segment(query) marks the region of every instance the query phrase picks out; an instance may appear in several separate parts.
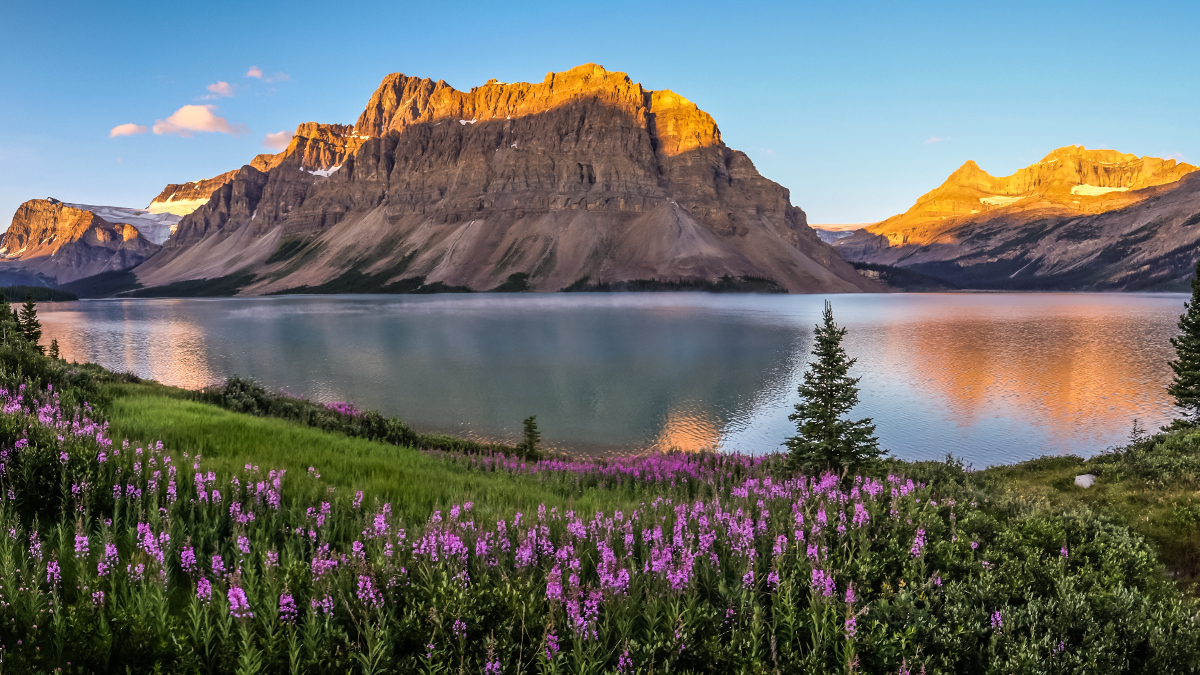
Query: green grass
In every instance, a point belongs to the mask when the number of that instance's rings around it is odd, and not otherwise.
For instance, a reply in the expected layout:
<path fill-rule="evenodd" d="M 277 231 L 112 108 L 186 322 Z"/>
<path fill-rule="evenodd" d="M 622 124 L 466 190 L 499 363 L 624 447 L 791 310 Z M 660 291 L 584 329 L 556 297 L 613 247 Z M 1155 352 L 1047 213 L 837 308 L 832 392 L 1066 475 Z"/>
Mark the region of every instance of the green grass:
<path fill-rule="evenodd" d="M 633 489 L 585 489 L 579 494 L 575 485 L 550 478 L 473 470 L 458 462 L 432 457 L 410 448 L 349 437 L 279 419 L 247 415 L 191 400 L 191 392 L 152 383 L 108 385 L 113 400 L 108 410 L 112 438 L 128 438 L 133 445 L 161 441 L 171 453 L 201 454 L 203 469 L 225 474 L 250 463 L 264 469 L 286 469 L 294 475 L 304 474 L 310 465 L 316 467 L 323 480 L 341 490 L 363 490 L 368 504 L 375 499 L 392 503 L 394 511 L 410 522 L 424 522 L 432 511 L 472 500 L 486 517 L 509 517 L 518 510 L 529 514 L 540 504 L 590 512 L 602 508 L 631 508 L 641 501 Z"/>
<path fill-rule="evenodd" d="M 989 468 L 980 475 L 990 507 L 1020 510 L 1046 508 L 1061 512 L 1085 507 L 1126 526 L 1152 543 L 1169 574 L 1185 592 L 1196 596 L 1198 590 L 1192 585 L 1200 581 L 1200 495 L 1193 486 L 1177 483 L 1152 487 L 1139 477 L 1103 471 L 1103 457 L 1086 460 L 1073 456 L 1045 457 L 1017 464 Z M 1074 485 L 1075 476 L 1087 473 L 1100 474 L 1096 482 L 1090 489 Z"/>

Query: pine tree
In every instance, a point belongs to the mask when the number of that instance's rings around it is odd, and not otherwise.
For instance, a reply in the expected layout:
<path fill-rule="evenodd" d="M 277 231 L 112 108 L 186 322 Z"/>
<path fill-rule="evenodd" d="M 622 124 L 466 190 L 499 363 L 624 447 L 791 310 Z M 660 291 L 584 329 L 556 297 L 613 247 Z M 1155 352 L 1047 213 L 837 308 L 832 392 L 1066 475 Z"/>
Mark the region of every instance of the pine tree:
<path fill-rule="evenodd" d="M 532 416 L 524 420 L 524 440 L 521 446 L 527 457 L 534 457 L 537 453 L 537 447 L 540 441 L 541 435 L 536 423 L 536 416 Z"/>
<path fill-rule="evenodd" d="M 44 353 L 44 347 L 39 344 L 42 333 L 40 321 L 38 320 L 36 310 L 36 304 L 31 293 L 28 293 L 19 315 L 19 321 L 20 329 L 26 340 L 40 353 Z"/>
<path fill-rule="evenodd" d="M 56 339 L 52 339 L 49 349 L 48 356 L 53 359 L 60 359 L 60 349 Z"/>
<path fill-rule="evenodd" d="M 5 295 L 0 292 L 0 339 L 4 344 L 8 344 L 15 334 L 19 332 L 19 324 L 14 321 L 15 313 L 12 309 Z"/>
<path fill-rule="evenodd" d="M 815 345 L 812 352 L 813 359 L 804 375 L 803 383 L 798 388 L 802 401 L 796 405 L 796 411 L 788 418 L 797 424 L 798 435 L 786 441 L 793 468 L 810 472 L 848 470 L 871 463 L 883 454 L 874 435 L 875 426 L 869 418 L 856 421 L 842 419 L 858 402 L 858 379 L 847 376 L 856 359 L 849 359 L 841 343 L 848 329 L 835 326 L 830 302 L 826 301 L 822 324 L 815 328 Z"/>
<path fill-rule="evenodd" d="M 1171 339 L 1171 343 L 1176 350 L 1177 358 L 1169 363 L 1175 375 L 1166 392 L 1176 400 L 1176 405 L 1184 411 L 1186 416 L 1191 423 L 1200 423 L 1200 260 L 1198 260 L 1195 275 L 1191 283 L 1192 297 L 1190 302 L 1185 303 L 1185 311 L 1180 317 L 1178 324 L 1181 334 Z"/>

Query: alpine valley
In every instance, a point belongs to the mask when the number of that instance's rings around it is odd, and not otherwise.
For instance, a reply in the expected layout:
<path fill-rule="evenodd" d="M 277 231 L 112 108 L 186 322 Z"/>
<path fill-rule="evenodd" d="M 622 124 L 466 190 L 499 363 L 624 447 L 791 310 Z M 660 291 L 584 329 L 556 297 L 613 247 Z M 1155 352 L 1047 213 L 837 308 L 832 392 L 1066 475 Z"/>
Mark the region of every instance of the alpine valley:
<path fill-rule="evenodd" d="M 1193 166 L 1168 160 L 1072 146 L 1055 150 L 1039 162 L 1006 177 L 994 177 L 969 160 L 936 189 L 922 196 L 908 211 L 834 241 L 843 258 L 878 270 L 878 265 L 901 267 L 961 288 L 1001 290 L 1187 291 L 1200 245 L 1200 175 Z"/>
<path fill-rule="evenodd" d="M 807 225 L 805 213 L 790 203 L 788 190 L 760 175 L 746 154 L 726 147 L 714 119 L 678 94 L 645 89 L 625 75 L 589 63 L 561 73 L 548 73 L 543 82 L 506 84 L 492 80 L 465 93 L 441 82 L 395 74 L 385 77 L 354 125 L 302 123 L 283 153 L 255 157 L 250 164 L 206 180 L 169 185 L 143 211 L 74 207 L 38 199 L 24 204 L 2 244 L 7 256 L 0 269 L 62 284 L 82 296 L 264 294 L 288 293 L 686 289 L 806 292 L 882 291 L 885 286 L 856 272 Z M 63 262 L 47 242 L 66 241 L 68 224 L 74 241 L 101 242 Z M 177 219 L 160 248 L 143 226 Z"/>

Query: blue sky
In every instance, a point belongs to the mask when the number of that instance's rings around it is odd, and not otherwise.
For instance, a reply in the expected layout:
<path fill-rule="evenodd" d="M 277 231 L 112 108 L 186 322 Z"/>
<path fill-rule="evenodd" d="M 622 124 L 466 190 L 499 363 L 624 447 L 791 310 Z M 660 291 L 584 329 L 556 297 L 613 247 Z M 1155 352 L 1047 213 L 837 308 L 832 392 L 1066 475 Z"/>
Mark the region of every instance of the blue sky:
<path fill-rule="evenodd" d="M 26 199 L 52 196 L 67 201 L 142 208 L 168 183 L 201 179 L 240 166 L 262 151 L 264 137 L 308 121 L 352 123 L 383 76 L 392 71 L 427 76 L 466 90 L 493 77 L 503 81 L 540 81 L 546 73 L 592 61 L 624 72 L 651 89 L 670 88 L 715 116 L 727 145 L 747 152 L 764 175 L 784 185 L 812 223 L 873 222 L 902 211 L 969 158 L 995 175 L 1006 175 L 1070 143 L 1200 163 L 1200 63 L 1194 43 L 1200 3 L 1189 1 L 1148 3 L 644 2 L 614 3 L 199 3 L 11 3 L 0 31 L 0 228 Z M 230 133 L 108 135 L 121 123 L 151 127 L 187 106 L 216 106 L 207 112 L 228 122 Z M 245 75 L 255 65 L 263 77 Z"/>

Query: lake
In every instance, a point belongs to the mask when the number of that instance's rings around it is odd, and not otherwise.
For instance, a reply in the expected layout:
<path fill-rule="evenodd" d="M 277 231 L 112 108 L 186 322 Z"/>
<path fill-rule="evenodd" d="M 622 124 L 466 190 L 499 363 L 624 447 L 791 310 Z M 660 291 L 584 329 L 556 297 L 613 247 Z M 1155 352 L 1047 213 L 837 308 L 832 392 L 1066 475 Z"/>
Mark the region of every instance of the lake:
<path fill-rule="evenodd" d="M 1171 337 L 1187 296 L 1179 294 L 1035 294 L 731 295 L 665 294 L 490 294 L 411 296 L 294 296 L 259 298 L 105 300 L 41 304 L 44 339 L 58 338 L 64 357 L 195 389 L 235 374 L 320 402 L 347 401 L 400 418 L 422 431 L 441 431 L 479 439 L 517 440 L 524 418 L 535 414 L 546 445 L 563 450 L 602 454 L 673 448 L 689 450 L 710 447 L 755 454 L 775 451 L 795 429 L 789 420 L 825 298 L 832 300 L 836 321 L 850 330 L 843 346 L 859 361 L 850 373 L 860 377 L 861 401 L 853 416 L 874 418 L 882 446 L 902 458 L 942 458 L 949 452 L 980 467 L 1048 454 L 1093 454 L 1127 439 L 1134 417 L 1151 429 L 1168 421 L 1175 412 L 1164 388 L 1170 380 Z"/>

